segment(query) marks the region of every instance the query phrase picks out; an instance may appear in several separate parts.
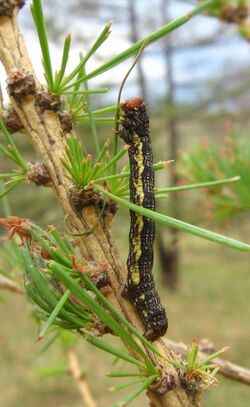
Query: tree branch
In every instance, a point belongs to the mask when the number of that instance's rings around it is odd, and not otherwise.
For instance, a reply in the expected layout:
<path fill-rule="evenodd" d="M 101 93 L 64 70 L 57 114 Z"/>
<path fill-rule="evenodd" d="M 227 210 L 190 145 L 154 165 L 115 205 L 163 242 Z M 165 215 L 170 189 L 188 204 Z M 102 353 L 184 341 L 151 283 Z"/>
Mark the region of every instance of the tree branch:
<path fill-rule="evenodd" d="M 88 386 L 84 378 L 84 376 L 81 370 L 75 349 L 71 348 L 67 349 L 67 354 L 69 366 L 69 371 L 71 375 L 76 382 L 79 390 L 81 394 L 83 400 L 86 407 L 97 407 L 97 405 L 95 401 L 92 396 Z"/>
<path fill-rule="evenodd" d="M 1 289 L 5 289 L 9 291 L 14 292 L 19 294 L 23 294 L 23 290 L 21 286 L 19 284 L 12 280 L 6 277 L 2 276 L 0 276 L 0 287 Z"/>

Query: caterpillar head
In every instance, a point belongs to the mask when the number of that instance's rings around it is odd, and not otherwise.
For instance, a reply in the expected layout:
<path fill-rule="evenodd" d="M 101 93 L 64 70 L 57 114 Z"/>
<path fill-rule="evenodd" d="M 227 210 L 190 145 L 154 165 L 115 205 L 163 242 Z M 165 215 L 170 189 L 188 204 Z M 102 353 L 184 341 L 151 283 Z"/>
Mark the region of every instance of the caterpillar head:
<path fill-rule="evenodd" d="M 142 98 L 136 97 L 138 98 L 132 98 L 127 100 L 121 104 L 121 122 L 123 128 L 120 133 L 120 137 L 128 144 L 130 144 L 133 142 L 132 137 L 135 132 L 139 137 L 144 137 L 146 132 L 148 134 L 149 120 L 144 101 Z"/>

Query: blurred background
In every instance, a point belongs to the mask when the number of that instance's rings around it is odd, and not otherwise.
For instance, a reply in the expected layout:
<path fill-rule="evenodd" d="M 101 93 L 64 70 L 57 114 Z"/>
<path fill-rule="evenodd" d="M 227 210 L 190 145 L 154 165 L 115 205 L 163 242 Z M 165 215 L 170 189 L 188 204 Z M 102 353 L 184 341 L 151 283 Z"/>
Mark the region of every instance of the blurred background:
<path fill-rule="evenodd" d="M 152 138 L 155 160 L 175 160 L 172 164 L 157 175 L 157 186 L 176 186 L 194 182 L 211 181 L 241 175 L 240 182 L 211 189 L 172 193 L 157 203 L 159 211 L 200 226 L 249 242 L 250 178 L 249 108 L 250 96 L 250 50 L 246 32 L 237 24 L 209 16 L 198 16 L 168 36 L 146 48 L 126 84 L 122 97 L 143 96 L 150 112 Z M 213 343 L 216 349 L 229 346 L 225 359 L 250 368 L 249 269 L 249 254 L 234 251 L 171 229 L 157 227 L 156 254 L 154 269 L 161 296 L 169 315 L 169 339 L 190 343 L 194 337 L 198 341 L 205 339 Z M 138 40 L 174 19 L 190 11 L 198 2 L 174 0 L 71 0 L 67 2 L 43 0 L 54 68 L 58 65 L 65 35 L 71 31 L 73 47 L 71 55 L 71 69 L 79 58 L 79 52 L 85 53 L 108 21 L 113 20 L 112 34 L 86 67 L 91 71 Z M 37 327 L 31 311 L 21 296 L 1 291 L 0 316 L 1 320 L 0 343 L 0 368 L 1 406 L 6 407 L 28 406 L 82 406 L 77 389 L 69 376 L 41 378 L 37 370 L 44 366 L 65 363 L 63 345 L 56 344 L 46 352 L 42 351 L 45 345 L 36 342 Z M 17 188 L 9 197 L 12 214 L 30 218 L 41 226 L 53 223 L 63 230 L 63 216 L 51 191 L 44 188 L 39 189 L 29 184 Z M 93 395 L 102 407 L 120 397 L 108 392 L 109 380 L 103 377 L 110 370 L 111 360 L 84 343 L 80 342 L 75 345 Z M 250 392 L 247 386 L 220 378 L 220 385 L 206 393 L 205 406 L 249 406 Z M 111 91 L 104 95 L 94 95 L 91 101 L 94 109 L 115 104 L 120 84 L 133 60 L 128 61 L 93 80 L 92 87 L 109 86 Z M 44 82 L 39 47 L 28 3 L 20 14 L 20 23 L 34 67 L 40 80 Z M 129 226 L 121 222 L 127 214 L 122 208 L 115 219 L 113 230 L 125 261 L 128 249 L 127 240 Z M 15 139 L 29 161 L 35 160 L 36 156 L 27 139 L 17 134 Z M 79 133 L 89 152 L 93 150 L 88 125 L 79 129 Z M 102 142 L 112 135 L 112 124 L 106 122 L 97 128 Z M 1 267 L 5 266 L 9 257 L 3 246 L 0 259 Z M 9 163 L 1 160 L 1 172 L 9 172 Z M 130 406 L 146 405 L 146 399 L 142 398 Z M 4 73 L 1 69 L 1 84 L 4 88 Z"/>

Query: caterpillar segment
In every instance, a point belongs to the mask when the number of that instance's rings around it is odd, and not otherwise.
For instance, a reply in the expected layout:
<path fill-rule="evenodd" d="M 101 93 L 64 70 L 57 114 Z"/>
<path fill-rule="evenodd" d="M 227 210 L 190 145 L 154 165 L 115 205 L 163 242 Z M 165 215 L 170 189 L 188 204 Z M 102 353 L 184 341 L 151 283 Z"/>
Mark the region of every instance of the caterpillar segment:
<path fill-rule="evenodd" d="M 153 341 L 166 333 L 168 326 L 168 322 L 165 310 L 160 301 L 159 295 L 156 290 L 152 271 L 154 256 L 153 247 L 155 235 L 155 224 L 153 220 L 149 218 L 130 211 L 129 253 L 127 261 L 128 275 L 126 285 L 122 294 L 133 302 L 139 315 L 143 322 L 146 330 L 144 335 L 148 340 Z M 149 128 L 149 119 L 143 99 L 139 98 L 133 98 L 121 104 L 121 115 L 122 129 L 119 134 L 120 136 L 129 146 L 128 152 L 130 165 L 130 201 L 135 204 L 139 205 L 151 210 L 155 210 L 154 184 L 153 158 Z"/>

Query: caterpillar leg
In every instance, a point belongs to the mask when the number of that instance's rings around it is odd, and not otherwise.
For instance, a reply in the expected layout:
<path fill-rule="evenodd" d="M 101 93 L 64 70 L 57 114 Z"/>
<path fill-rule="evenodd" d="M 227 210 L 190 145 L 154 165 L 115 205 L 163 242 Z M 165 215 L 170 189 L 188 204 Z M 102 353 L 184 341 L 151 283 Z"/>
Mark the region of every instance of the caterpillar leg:
<path fill-rule="evenodd" d="M 121 293 L 121 294 L 124 298 L 128 298 L 129 300 L 129 293 L 127 284 L 125 284 L 125 285 Z"/>

